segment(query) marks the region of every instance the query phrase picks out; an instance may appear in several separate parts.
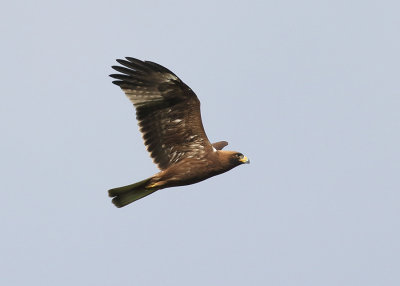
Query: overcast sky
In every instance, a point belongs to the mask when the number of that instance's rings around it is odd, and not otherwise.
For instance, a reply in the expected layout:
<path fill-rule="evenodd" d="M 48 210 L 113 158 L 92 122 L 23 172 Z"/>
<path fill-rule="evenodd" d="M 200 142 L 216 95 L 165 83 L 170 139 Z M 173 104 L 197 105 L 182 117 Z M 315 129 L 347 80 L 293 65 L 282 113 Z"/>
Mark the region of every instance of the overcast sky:
<path fill-rule="evenodd" d="M 395 1 L 118 1 L 9 1 L 3 4 L 0 13 L 1 50 L 0 121 L 1 144 L 0 279 L 2 285 L 97 285 L 200 285 L 302 285 L 307 286 L 400 285 L 400 52 L 400 3 Z M 169 68 L 194 90 L 200 99 L 204 126 L 211 141 L 228 140 L 228 149 L 240 151 L 250 158 L 251 163 L 195 185 L 163 190 L 121 209 L 114 208 L 106 190 L 142 180 L 158 172 L 143 145 L 131 103 L 109 77 L 116 59 L 126 56 L 154 61 Z"/>

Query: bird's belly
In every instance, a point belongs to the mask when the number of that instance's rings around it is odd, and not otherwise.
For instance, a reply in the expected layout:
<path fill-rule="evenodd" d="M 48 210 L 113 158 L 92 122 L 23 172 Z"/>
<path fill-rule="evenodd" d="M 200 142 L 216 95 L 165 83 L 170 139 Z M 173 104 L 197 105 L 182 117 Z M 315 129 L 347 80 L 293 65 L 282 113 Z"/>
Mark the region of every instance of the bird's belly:
<path fill-rule="evenodd" d="M 168 181 L 167 185 L 172 187 L 173 186 L 181 186 L 188 185 L 200 182 L 209 178 L 223 173 L 228 170 L 220 170 L 215 168 L 211 165 L 202 165 L 198 166 L 195 165 L 191 166 L 183 166 L 177 170 L 169 177 L 167 181 Z"/>

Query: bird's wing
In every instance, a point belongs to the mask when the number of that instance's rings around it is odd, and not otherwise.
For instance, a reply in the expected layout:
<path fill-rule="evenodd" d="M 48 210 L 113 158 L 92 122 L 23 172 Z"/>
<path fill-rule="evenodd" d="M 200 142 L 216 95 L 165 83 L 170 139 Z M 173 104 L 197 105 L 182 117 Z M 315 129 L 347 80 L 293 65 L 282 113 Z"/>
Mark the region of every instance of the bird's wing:
<path fill-rule="evenodd" d="M 220 141 L 218 142 L 212 143 L 212 146 L 217 150 L 222 150 L 224 147 L 228 145 L 228 142 L 226 141 Z"/>
<path fill-rule="evenodd" d="M 123 66 L 113 66 L 113 69 L 121 73 L 109 75 L 116 79 L 113 83 L 121 87 L 136 109 L 136 116 L 146 147 L 154 161 L 162 171 L 163 170 L 185 158 L 195 158 L 204 156 L 208 152 L 212 152 L 213 148 L 207 137 L 202 124 L 200 109 L 200 103 L 194 92 L 172 72 L 161 65 L 148 61 L 141 61 L 127 56 L 126 60 L 116 60 Z"/>

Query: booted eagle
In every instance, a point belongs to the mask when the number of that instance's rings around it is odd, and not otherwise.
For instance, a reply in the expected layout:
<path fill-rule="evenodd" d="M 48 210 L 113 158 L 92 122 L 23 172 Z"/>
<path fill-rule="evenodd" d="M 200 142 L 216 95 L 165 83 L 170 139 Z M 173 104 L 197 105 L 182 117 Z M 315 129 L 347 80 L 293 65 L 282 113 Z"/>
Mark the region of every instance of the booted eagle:
<path fill-rule="evenodd" d="M 200 109 L 200 103 L 195 93 L 171 71 L 157 63 L 126 57 L 126 61 L 118 58 L 117 62 L 122 66 L 112 66 L 119 74 L 109 75 L 115 79 L 114 83 L 121 88 L 133 104 L 136 110 L 136 116 L 145 145 L 153 160 L 161 171 L 151 177 L 134 184 L 109 190 L 109 196 L 113 198 L 112 202 L 118 207 L 123 207 L 154 192 L 165 188 L 193 184 L 227 171 L 239 165 L 249 162 L 248 158 L 239 152 L 221 150 L 228 144 L 225 140 L 211 144 L 207 137 L 202 124 Z"/>

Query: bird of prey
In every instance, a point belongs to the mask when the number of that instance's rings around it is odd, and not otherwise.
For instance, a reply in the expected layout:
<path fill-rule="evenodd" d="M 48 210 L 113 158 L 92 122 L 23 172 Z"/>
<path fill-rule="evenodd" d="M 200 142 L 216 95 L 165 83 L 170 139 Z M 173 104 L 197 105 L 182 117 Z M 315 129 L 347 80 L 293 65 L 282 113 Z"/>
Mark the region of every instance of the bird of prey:
<path fill-rule="evenodd" d="M 195 93 L 180 79 L 172 72 L 159 64 L 149 61 L 143 61 L 129 57 L 116 60 L 122 66 L 111 66 L 119 73 L 109 75 L 116 79 L 113 83 L 120 87 L 133 104 L 136 110 L 136 116 L 145 145 L 153 160 L 161 171 L 149 178 L 133 184 L 109 190 L 109 195 L 116 207 L 122 207 L 164 188 L 187 185 L 199 182 L 211 177 L 225 172 L 241 164 L 249 163 L 248 158 L 239 152 L 221 150 L 228 144 L 225 140 L 211 144 L 207 137 L 202 124 L 200 109 L 200 103 Z"/>

